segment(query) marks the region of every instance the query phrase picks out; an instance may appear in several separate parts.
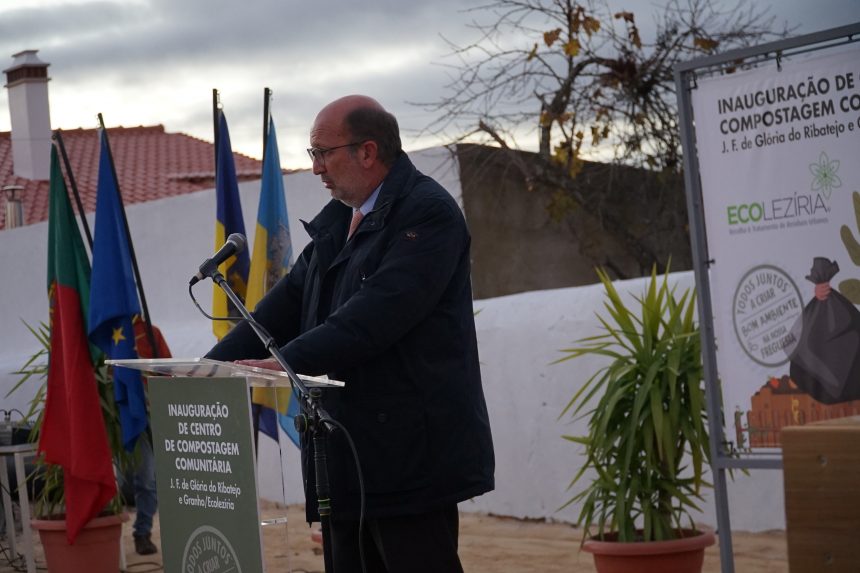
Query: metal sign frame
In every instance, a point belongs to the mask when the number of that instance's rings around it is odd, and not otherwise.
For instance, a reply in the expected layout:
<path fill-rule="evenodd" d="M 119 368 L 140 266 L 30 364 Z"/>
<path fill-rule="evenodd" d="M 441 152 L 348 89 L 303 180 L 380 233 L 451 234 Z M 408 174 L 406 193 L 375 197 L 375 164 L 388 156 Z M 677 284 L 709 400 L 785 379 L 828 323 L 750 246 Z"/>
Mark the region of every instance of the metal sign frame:
<path fill-rule="evenodd" d="M 722 390 L 719 383 L 709 270 L 712 260 L 708 252 L 699 164 L 697 152 L 691 91 L 696 88 L 697 77 L 703 74 L 712 75 L 726 73 L 728 67 L 750 69 L 775 60 L 778 65 L 782 57 L 840 46 L 860 40 L 860 22 L 819 32 L 693 60 L 677 65 L 674 70 L 684 162 L 684 172 L 695 280 L 698 294 L 698 309 L 701 331 L 711 454 L 711 462 L 720 546 L 721 569 L 723 573 L 734 573 L 733 553 L 728 499 L 726 469 L 782 469 L 782 458 L 780 454 L 775 455 L 731 451 L 724 436 L 722 402 Z"/>

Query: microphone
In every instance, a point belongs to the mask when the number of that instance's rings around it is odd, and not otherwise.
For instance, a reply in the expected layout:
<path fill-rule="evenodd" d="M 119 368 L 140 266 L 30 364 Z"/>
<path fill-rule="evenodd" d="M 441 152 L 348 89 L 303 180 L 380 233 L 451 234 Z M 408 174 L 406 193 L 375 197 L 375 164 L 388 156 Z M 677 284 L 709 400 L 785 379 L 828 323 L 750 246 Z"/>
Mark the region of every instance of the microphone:
<path fill-rule="evenodd" d="M 246 242 L 246 237 L 239 233 L 234 233 L 229 235 L 225 243 L 212 257 L 207 259 L 200 265 L 199 270 L 189 281 L 189 286 L 192 286 L 204 278 L 211 277 L 217 272 L 218 266 L 230 257 L 241 252 L 245 248 Z"/>

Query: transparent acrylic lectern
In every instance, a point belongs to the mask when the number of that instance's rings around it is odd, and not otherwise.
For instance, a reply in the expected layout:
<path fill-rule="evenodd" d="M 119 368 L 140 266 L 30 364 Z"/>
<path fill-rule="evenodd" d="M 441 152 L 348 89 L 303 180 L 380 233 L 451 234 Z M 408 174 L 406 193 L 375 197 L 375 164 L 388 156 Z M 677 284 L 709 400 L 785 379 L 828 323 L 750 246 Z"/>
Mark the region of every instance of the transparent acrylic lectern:
<path fill-rule="evenodd" d="M 290 389 L 290 377 L 283 372 L 201 358 L 170 358 L 166 359 L 134 359 L 105 361 L 112 366 L 136 369 L 149 374 L 150 423 L 155 461 L 162 548 L 165 570 L 183 571 L 202 562 L 217 561 L 225 567 L 235 562 L 244 570 L 262 571 L 267 569 L 262 549 L 264 543 L 261 526 L 281 524 L 286 536 L 286 515 L 262 521 L 258 495 L 256 451 L 251 414 L 250 387 Z M 326 378 L 298 375 L 307 388 L 342 388 L 344 383 Z M 286 442 L 279 431 L 280 475 L 282 490 L 284 486 L 282 442 Z M 280 411 L 275 391 L 275 411 Z M 271 532 L 280 528 L 266 528 Z"/>

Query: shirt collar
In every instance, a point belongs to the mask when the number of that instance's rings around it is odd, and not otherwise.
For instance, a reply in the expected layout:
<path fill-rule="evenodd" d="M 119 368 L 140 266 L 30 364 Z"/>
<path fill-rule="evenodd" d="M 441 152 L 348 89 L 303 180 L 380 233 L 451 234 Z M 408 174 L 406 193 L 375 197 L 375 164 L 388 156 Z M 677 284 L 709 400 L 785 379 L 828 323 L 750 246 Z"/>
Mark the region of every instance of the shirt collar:
<path fill-rule="evenodd" d="M 379 195 L 380 191 L 382 187 L 382 183 L 380 183 L 373 192 L 361 206 L 359 209 L 362 213 L 362 216 L 366 216 L 370 212 L 373 210 L 376 201 Z"/>

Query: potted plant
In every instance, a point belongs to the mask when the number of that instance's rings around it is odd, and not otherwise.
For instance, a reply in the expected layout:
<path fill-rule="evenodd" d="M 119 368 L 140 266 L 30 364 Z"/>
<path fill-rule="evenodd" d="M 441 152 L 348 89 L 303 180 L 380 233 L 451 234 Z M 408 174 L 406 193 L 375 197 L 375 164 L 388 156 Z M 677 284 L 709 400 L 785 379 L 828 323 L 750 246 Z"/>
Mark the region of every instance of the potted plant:
<path fill-rule="evenodd" d="M 583 549 L 593 554 L 598 572 L 633 571 L 701 571 L 705 547 L 714 544 L 714 532 L 697 530 L 690 514 L 709 485 L 704 476 L 705 464 L 710 462 L 699 329 L 695 321 L 695 291 L 689 288 L 678 298 L 669 283 L 667 274 L 659 278 L 654 269 L 643 296 L 628 308 L 604 270 L 597 271 L 606 293 L 605 316 L 598 315 L 604 333 L 579 340 L 576 346 L 566 350 L 559 362 L 587 355 L 603 356 L 609 360 L 578 389 L 561 415 L 588 416 L 588 435 L 563 437 L 584 447 L 585 462 L 570 483 L 569 490 L 585 476 L 593 477 L 586 487 L 563 505 L 578 504 L 581 508 L 577 523 L 584 530 Z M 675 558 L 682 563 L 669 565 L 662 551 L 679 551 Z M 628 562 L 628 552 L 643 562 Z"/>
<path fill-rule="evenodd" d="M 123 522 L 129 519 L 120 487 L 100 515 L 88 522 L 73 544 L 67 543 L 65 519 L 65 491 L 62 466 L 45 463 L 41 457 L 36 459 L 36 470 L 29 476 L 34 494 L 34 517 L 30 525 L 39 532 L 49 570 L 53 573 L 64 573 L 81 571 L 115 573 L 119 564 L 119 543 Z M 33 424 L 28 440 L 37 444 L 44 421 L 50 336 L 48 326 L 42 323 L 38 329 L 26 325 L 42 346 L 17 372 L 21 377 L 9 393 L 13 393 L 33 377 L 39 378 L 43 381 L 37 386 L 25 419 Z M 102 355 L 94 366 L 100 405 L 116 475 L 128 475 L 134 457 L 123 448 L 118 413 L 113 396 L 113 379 Z"/>

